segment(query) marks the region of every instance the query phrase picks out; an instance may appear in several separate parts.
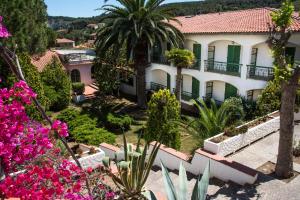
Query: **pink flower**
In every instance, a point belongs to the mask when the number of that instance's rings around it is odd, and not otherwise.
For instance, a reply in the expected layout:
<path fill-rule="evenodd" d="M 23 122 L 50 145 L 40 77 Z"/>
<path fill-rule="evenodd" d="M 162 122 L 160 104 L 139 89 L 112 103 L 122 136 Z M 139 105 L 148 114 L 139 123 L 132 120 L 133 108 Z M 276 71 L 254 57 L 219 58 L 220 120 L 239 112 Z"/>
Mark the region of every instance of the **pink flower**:
<path fill-rule="evenodd" d="M 6 38 L 10 36 L 10 34 L 6 28 L 2 23 L 3 18 L 4 17 L 0 16 L 0 38 Z"/>
<path fill-rule="evenodd" d="M 52 125 L 52 130 L 56 131 L 61 137 L 65 137 L 69 136 L 68 132 L 68 128 L 67 124 L 62 122 L 58 120 L 55 120 Z"/>

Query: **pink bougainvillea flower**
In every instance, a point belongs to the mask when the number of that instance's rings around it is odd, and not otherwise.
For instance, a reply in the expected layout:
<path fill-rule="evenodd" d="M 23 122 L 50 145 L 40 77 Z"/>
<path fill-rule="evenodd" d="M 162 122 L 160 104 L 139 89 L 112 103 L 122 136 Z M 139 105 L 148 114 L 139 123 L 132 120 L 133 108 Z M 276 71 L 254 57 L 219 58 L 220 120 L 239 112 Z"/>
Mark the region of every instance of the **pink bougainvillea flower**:
<path fill-rule="evenodd" d="M 3 18 L 4 17 L 0 16 L 0 38 L 6 38 L 10 36 L 10 34 L 6 28 L 2 23 Z"/>
<path fill-rule="evenodd" d="M 55 120 L 52 125 L 52 130 L 57 131 L 58 134 L 62 137 L 67 137 L 69 135 L 68 132 L 68 128 L 67 124 L 62 122 L 58 120 Z"/>

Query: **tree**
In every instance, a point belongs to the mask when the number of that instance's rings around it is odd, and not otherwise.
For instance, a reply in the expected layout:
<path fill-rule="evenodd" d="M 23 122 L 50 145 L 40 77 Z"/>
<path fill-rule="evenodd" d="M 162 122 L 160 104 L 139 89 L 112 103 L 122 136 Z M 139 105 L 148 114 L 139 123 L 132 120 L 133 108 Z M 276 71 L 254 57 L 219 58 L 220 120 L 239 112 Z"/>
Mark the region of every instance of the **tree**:
<path fill-rule="evenodd" d="M 44 83 L 45 95 L 49 100 L 49 109 L 55 111 L 59 111 L 65 108 L 69 105 L 70 101 L 71 82 L 68 75 L 67 74 L 64 70 L 62 65 L 58 59 L 57 58 L 53 58 L 52 62 L 47 66 L 45 68 L 42 72 L 41 75 L 43 83 Z"/>
<path fill-rule="evenodd" d="M 42 105 L 42 106 L 46 107 L 48 102 L 48 100 L 46 96 L 45 95 L 44 87 L 40 74 L 35 66 L 31 63 L 31 59 L 27 53 L 21 53 L 23 54 L 19 54 L 19 58 L 21 67 L 25 78 L 29 86 L 35 91 L 38 96 L 38 99 Z M 34 119 L 39 121 L 42 120 L 42 116 L 40 114 L 33 105 L 29 105 L 25 108 L 29 116 Z"/>
<path fill-rule="evenodd" d="M 292 16 L 294 12 L 294 7 L 291 1 L 287 0 L 282 3 L 282 5 L 280 9 L 272 13 L 272 18 L 273 24 L 270 28 L 270 34 L 269 38 L 268 43 L 273 52 L 275 71 L 275 78 L 280 82 L 281 92 L 280 124 L 280 135 L 279 142 L 278 153 L 275 171 L 277 176 L 285 178 L 293 176 L 293 162 L 292 149 L 293 145 L 294 123 L 294 117 L 295 101 L 297 90 L 299 86 L 300 68 L 299 66 L 293 66 L 289 63 L 285 54 L 285 49 L 291 36 L 290 26 L 292 22 Z"/>
<path fill-rule="evenodd" d="M 149 142 L 153 141 L 157 141 L 162 143 L 168 146 L 176 149 L 180 149 L 180 135 L 178 127 L 178 123 L 175 122 L 179 120 L 180 105 L 176 99 L 175 95 L 171 94 L 169 90 L 159 90 L 158 92 L 154 93 L 149 103 L 148 104 L 148 108 L 147 112 L 148 114 L 148 118 L 146 128 L 145 139 Z"/>
<path fill-rule="evenodd" d="M 199 117 L 190 124 L 190 127 L 197 131 L 197 132 L 201 138 L 214 136 L 215 135 L 224 131 L 224 128 L 228 127 L 228 126 L 236 124 L 238 120 L 235 116 L 243 116 L 244 114 L 241 100 L 238 104 L 231 102 L 237 102 L 235 101 L 230 101 L 232 100 L 223 103 L 220 108 L 218 108 L 214 100 L 211 100 L 210 107 L 210 108 L 207 106 L 205 102 L 201 99 L 199 101 L 195 101 L 195 105 L 196 105 L 199 111 Z"/>
<path fill-rule="evenodd" d="M 48 45 L 47 36 L 47 11 L 46 6 L 43 0 L 28 1 L 20 0 L 1 0 L 0 9 L 0 14 L 6 19 L 10 19 L 5 23 L 12 36 L 3 42 L 5 45 L 14 49 L 16 44 L 18 46 L 17 50 L 20 52 L 27 52 L 31 54 L 43 53 Z"/>
<path fill-rule="evenodd" d="M 174 64 L 177 69 L 176 86 L 175 94 L 178 101 L 181 102 L 181 94 L 182 76 L 182 68 L 187 68 L 191 67 L 194 61 L 195 57 L 193 53 L 191 51 L 183 49 L 174 48 L 169 51 L 166 52 L 166 56 L 168 60 Z"/>
<path fill-rule="evenodd" d="M 183 43 L 183 36 L 180 31 L 168 22 L 173 21 L 178 21 L 173 16 L 170 9 L 160 8 L 160 5 L 165 1 L 163 0 L 130 1 L 122 0 L 116 0 L 122 6 L 106 5 L 102 8 L 107 14 L 99 21 L 106 24 L 98 31 L 97 35 L 96 46 L 100 52 L 105 52 L 108 48 L 112 47 L 116 53 L 120 46 L 127 45 L 130 57 L 133 58 L 134 65 L 137 72 L 137 87 L 138 105 L 142 108 L 146 108 L 145 77 L 145 68 L 149 62 L 148 58 L 149 53 L 149 49 L 153 46 L 155 42 L 159 42 L 168 41 L 173 46 L 178 46 Z"/>

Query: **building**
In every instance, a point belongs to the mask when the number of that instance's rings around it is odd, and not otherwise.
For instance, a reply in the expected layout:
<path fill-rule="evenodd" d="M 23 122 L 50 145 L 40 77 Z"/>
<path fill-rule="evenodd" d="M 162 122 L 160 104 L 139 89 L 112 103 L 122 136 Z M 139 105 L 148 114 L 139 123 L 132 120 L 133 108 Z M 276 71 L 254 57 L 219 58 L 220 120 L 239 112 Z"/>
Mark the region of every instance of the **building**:
<path fill-rule="evenodd" d="M 42 55 L 37 55 L 31 56 L 31 63 L 35 66 L 36 66 L 39 72 L 42 72 L 47 65 L 52 64 L 50 63 L 54 60 L 52 59 L 57 59 L 58 62 L 60 62 L 60 60 L 58 54 L 54 51 L 48 50 Z"/>
<path fill-rule="evenodd" d="M 56 50 L 56 52 L 59 56 L 60 59 L 70 75 L 70 77 L 72 82 L 81 82 L 85 84 L 85 85 L 89 85 L 93 83 L 93 74 L 92 70 L 93 61 L 95 58 L 95 52 L 92 50 Z"/>
<path fill-rule="evenodd" d="M 194 52 L 196 59 L 195 65 L 190 69 L 183 69 L 182 97 L 183 102 L 188 102 L 192 99 L 197 98 L 212 98 L 218 101 L 223 102 L 226 98 L 239 95 L 243 96 L 249 99 L 256 100 L 258 96 L 266 85 L 268 80 L 272 79 L 274 74 L 272 53 L 266 42 L 268 38 L 269 24 L 272 23 L 270 15 L 273 10 L 269 8 L 254 9 L 190 16 L 177 17 L 181 25 L 173 23 L 185 36 L 184 48 L 188 49 Z M 173 91 L 176 83 L 176 68 L 166 61 L 163 53 L 170 48 L 170 44 L 166 43 L 163 45 L 155 45 L 151 54 L 151 66 L 146 69 L 146 84 L 147 90 L 156 90 L 160 88 L 168 88 Z M 291 63 L 300 60 L 300 20 L 299 16 L 295 14 L 293 18 L 293 22 L 291 26 L 293 33 L 286 51 Z"/>
<path fill-rule="evenodd" d="M 75 46 L 75 41 L 64 38 L 60 39 L 56 39 L 56 46 L 60 48 L 74 48 Z"/>

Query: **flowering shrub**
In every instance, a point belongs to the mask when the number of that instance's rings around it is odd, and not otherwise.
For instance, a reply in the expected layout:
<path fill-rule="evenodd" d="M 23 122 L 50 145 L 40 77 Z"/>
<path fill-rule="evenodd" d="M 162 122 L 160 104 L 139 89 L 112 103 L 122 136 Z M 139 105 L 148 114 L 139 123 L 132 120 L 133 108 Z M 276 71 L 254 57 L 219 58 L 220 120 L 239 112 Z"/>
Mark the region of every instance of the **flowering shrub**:
<path fill-rule="evenodd" d="M 3 18 L 4 17 L 0 16 L 0 38 L 6 38 L 10 36 L 9 32 L 8 31 L 4 25 L 2 23 Z"/>
<path fill-rule="evenodd" d="M 30 120 L 26 114 L 24 105 L 29 105 L 31 102 L 31 97 L 35 97 L 36 95 L 28 86 L 25 82 L 21 81 L 14 85 L 11 89 L 0 89 L 0 157 L 2 160 L 2 166 L 6 174 L 16 170 L 16 166 L 24 164 L 25 162 L 45 153 L 47 149 L 53 148 L 49 135 L 50 129 L 45 127 L 38 123 Z"/>

